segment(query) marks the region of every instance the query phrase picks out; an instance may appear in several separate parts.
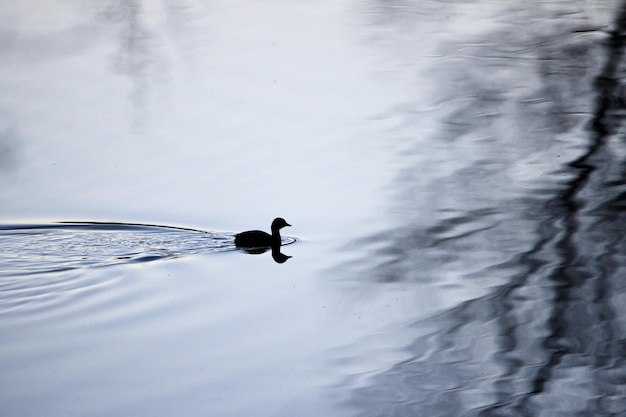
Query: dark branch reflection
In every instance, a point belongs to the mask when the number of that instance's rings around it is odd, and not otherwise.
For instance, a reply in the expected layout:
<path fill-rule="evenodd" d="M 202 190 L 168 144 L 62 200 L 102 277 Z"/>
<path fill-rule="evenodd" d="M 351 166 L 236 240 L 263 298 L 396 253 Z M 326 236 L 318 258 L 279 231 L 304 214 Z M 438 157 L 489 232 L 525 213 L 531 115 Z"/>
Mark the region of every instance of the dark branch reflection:
<path fill-rule="evenodd" d="M 521 5 L 499 19 L 507 28 L 458 43 L 442 43 L 447 59 L 442 58 L 439 95 L 448 108 L 438 114 L 443 126 L 425 150 L 422 142 L 415 154 L 432 152 L 438 163 L 455 165 L 448 173 L 433 164 L 430 183 L 423 180 L 422 158 L 398 176 L 403 210 L 419 213 L 397 229 L 358 241 L 373 252 L 367 278 L 376 282 L 411 281 L 432 286 L 445 285 L 449 275 L 492 283 L 486 295 L 464 302 L 436 316 L 414 323 L 417 327 L 437 330 L 414 340 L 408 347 L 411 357 L 373 376 L 365 387 L 356 388 L 349 402 L 363 416 L 462 416 L 619 415 L 626 410 L 626 338 L 624 334 L 626 315 L 619 307 L 626 297 L 623 279 L 626 226 L 625 156 L 623 152 L 624 119 L 626 8 L 622 4 L 608 33 L 592 26 L 583 13 Z M 420 24 L 418 6 L 403 2 L 375 3 L 376 25 Z M 519 181 L 515 166 L 529 160 L 546 173 L 529 182 Z M 412 116 L 406 112 L 404 132 L 410 131 Z"/>

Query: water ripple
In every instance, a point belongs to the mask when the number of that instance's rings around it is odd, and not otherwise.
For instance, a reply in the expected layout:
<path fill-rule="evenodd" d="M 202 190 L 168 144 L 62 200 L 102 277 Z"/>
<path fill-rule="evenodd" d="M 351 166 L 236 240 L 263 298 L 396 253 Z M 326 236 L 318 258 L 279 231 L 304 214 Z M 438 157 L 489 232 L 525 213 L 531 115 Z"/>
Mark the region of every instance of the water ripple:
<path fill-rule="evenodd" d="M 212 253 L 236 250 L 233 233 L 220 233 L 177 227 L 141 224 L 88 222 L 82 223 L 69 223 L 0 225 L 0 276 L 16 276 L 50 272 L 57 272 L 82 268 L 153 261 L 201 253 Z M 294 238 L 283 238 L 283 244 L 293 243 Z"/>
<path fill-rule="evenodd" d="M 582 37 L 581 21 L 563 19 L 552 36 L 542 32 L 546 24 L 528 39 L 511 29 L 506 35 L 486 31 L 484 41 L 496 40 L 495 44 L 461 41 L 465 50 L 475 49 L 475 57 L 492 57 L 501 44 L 528 45 L 534 53 L 525 61 L 502 59 L 502 84 L 484 81 L 485 68 L 462 57 L 464 74 L 454 94 L 473 98 L 442 118 L 445 128 L 437 139 L 446 139 L 445 147 L 418 148 L 426 157 L 416 158 L 399 177 L 407 192 L 400 196 L 403 211 L 416 213 L 396 229 L 369 238 L 369 251 L 382 256 L 367 256 L 379 262 L 360 275 L 375 283 L 404 282 L 420 284 L 420 290 L 446 300 L 456 297 L 448 283 L 465 286 L 462 296 L 450 303 L 440 302 L 441 310 L 416 321 L 405 330 L 416 336 L 403 350 L 410 357 L 374 372 L 364 384 L 353 383 L 354 391 L 347 401 L 362 416 L 406 416 L 411 415 L 492 417 L 511 416 L 607 416 L 626 415 L 626 373 L 624 369 L 626 316 L 621 307 L 626 299 L 624 280 L 626 243 L 624 210 L 625 156 L 623 151 L 625 102 L 626 34 L 626 3 L 616 7 L 611 31 Z M 517 79 L 524 79 L 525 86 L 513 101 L 510 94 Z M 431 159 L 429 178 L 438 173 L 431 186 L 421 175 Z M 491 121 L 484 118 L 493 108 L 500 112 Z M 536 77 L 535 86 L 525 91 L 531 77 Z M 506 134 L 498 133 L 499 125 L 511 128 Z M 482 140 L 494 132 L 491 144 Z M 433 148 L 442 156 L 433 158 Z M 497 72 L 492 64 L 487 71 Z"/>

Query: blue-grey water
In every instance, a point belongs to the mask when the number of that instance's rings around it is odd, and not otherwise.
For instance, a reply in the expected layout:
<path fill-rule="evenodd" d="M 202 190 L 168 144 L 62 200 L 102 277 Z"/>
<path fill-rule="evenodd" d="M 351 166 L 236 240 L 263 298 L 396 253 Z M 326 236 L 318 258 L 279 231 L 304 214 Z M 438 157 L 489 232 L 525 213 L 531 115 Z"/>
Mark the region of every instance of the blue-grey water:
<path fill-rule="evenodd" d="M 617 1 L 388 1 L 362 0 L 298 2 L 127 0 L 123 1 L 3 2 L 0 10 L 0 416 L 453 416 L 622 416 L 626 414 L 625 214 L 626 3 Z M 234 233 L 249 229 L 266 229 L 278 215 L 294 226 L 283 229 L 282 253 L 249 254 L 234 246 Z"/>

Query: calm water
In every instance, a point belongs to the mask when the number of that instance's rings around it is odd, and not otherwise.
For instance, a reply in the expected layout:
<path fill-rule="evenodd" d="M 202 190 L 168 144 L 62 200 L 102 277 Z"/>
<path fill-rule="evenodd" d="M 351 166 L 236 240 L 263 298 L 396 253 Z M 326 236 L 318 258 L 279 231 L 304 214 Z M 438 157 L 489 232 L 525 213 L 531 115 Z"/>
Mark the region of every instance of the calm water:
<path fill-rule="evenodd" d="M 626 414 L 626 253 L 624 117 L 626 113 L 626 4 L 617 1 L 519 2 L 409 1 L 277 2 L 225 1 L 61 1 L 0 3 L 0 416 L 207 416 L 620 416 Z M 270 252 L 252 256 L 234 247 L 233 234 L 245 229 L 264 229 L 279 215 L 294 226 L 284 230 L 283 264 Z"/>

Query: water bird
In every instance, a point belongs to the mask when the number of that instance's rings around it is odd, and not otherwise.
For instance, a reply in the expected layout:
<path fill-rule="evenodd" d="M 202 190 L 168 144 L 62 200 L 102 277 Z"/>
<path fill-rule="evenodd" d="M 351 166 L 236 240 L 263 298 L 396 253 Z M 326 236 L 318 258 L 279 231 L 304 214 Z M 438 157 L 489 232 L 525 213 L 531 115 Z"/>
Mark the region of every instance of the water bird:
<path fill-rule="evenodd" d="M 281 242 L 280 229 L 287 226 L 292 226 L 282 218 L 279 217 L 274 219 L 271 225 L 271 235 L 263 231 L 257 230 L 245 231 L 235 235 L 235 246 L 239 248 L 270 248 L 275 249 L 281 247 Z"/>

